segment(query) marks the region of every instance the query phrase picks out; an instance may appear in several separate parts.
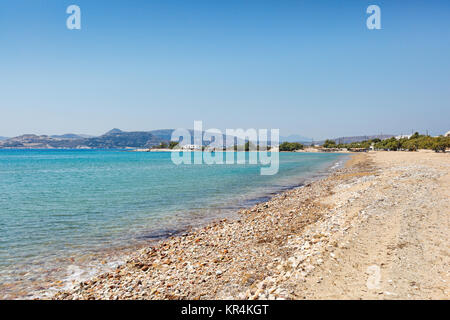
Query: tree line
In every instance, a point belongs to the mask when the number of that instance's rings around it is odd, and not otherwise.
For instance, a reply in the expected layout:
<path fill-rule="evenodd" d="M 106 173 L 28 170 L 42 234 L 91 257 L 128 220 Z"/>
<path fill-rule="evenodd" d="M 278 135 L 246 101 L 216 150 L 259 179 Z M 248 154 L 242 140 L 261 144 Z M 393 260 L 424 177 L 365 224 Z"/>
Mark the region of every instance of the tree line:
<path fill-rule="evenodd" d="M 264 146 L 256 145 L 253 143 L 248 141 L 243 145 L 234 145 L 231 149 L 235 151 L 257 151 L 270 150 L 272 146 Z M 301 143 L 293 142 L 284 142 L 279 145 L 279 151 L 292 151 L 301 150 L 305 147 Z M 178 142 L 170 141 L 169 143 L 163 142 L 153 148 L 162 149 L 173 149 L 178 147 Z M 201 150 L 208 150 L 208 146 L 203 146 Z M 223 151 L 229 150 L 227 148 L 223 148 Z"/>
<path fill-rule="evenodd" d="M 445 152 L 446 148 L 450 148 L 450 137 L 439 136 L 437 137 L 433 137 L 426 135 L 422 135 L 416 132 L 410 137 L 397 139 L 394 137 L 384 140 L 376 139 L 372 139 L 359 142 L 354 142 L 346 144 L 338 144 L 333 140 L 326 140 L 323 145 L 324 148 L 340 148 L 355 149 L 357 148 L 368 149 L 373 145 L 374 149 L 379 150 L 386 150 L 393 151 L 402 150 L 415 151 L 421 149 L 426 149 L 433 150 L 437 152 Z"/>

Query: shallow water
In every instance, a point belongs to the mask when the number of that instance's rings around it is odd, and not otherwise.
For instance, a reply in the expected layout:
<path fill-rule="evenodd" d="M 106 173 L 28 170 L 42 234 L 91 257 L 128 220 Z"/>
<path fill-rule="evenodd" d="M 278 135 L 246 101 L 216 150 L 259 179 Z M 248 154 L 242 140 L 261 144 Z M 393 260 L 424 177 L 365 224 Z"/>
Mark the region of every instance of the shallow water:
<path fill-rule="evenodd" d="M 119 150 L 0 150 L 0 298 L 30 297 L 31 293 L 52 286 L 60 287 L 104 269 L 116 266 L 123 254 L 151 241 L 157 240 L 221 217 L 232 216 L 238 208 L 245 207 L 264 200 L 279 191 L 294 186 L 323 173 L 343 160 L 344 155 L 313 153 L 280 153 L 280 172 L 273 176 L 260 176 L 260 165 L 174 165 L 169 152 L 127 152 Z M 54 282 L 66 278 L 66 282 Z"/>

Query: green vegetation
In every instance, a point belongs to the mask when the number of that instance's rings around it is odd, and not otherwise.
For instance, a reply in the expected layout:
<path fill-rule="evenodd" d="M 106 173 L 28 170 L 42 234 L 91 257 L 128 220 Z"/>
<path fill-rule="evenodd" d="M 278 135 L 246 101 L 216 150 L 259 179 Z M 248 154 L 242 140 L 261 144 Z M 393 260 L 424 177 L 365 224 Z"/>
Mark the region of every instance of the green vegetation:
<path fill-rule="evenodd" d="M 247 151 L 251 151 L 249 150 L 254 151 L 259 150 L 259 146 L 260 145 L 256 146 L 252 143 L 248 141 L 245 143 L 244 150 Z"/>
<path fill-rule="evenodd" d="M 332 140 L 326 140 L 323 146 L 325 148 L 341 148 L 354 149 L 358 148 L 369 149 L 373 145 L 374 149 L 379 150 L 386 150 L 393 151 L 402 150 L 415 151 L 419 149 L 426 149 L 433 150 L 437 152 L 445 152 L 446 148 L 450 148 L 450 137 L 445 137 L 441 136 L 437 137 L 433 137 L 425 135 L 420 135 L 417 131 L 409 138 L 402 138 L 397 140 L 395 137 L 383 140 L 377 139 L 368 140 L 360 142 L 355 142 L 347 144 L 336 144 L 336 142 Z"/>
<path fill-rule="evenodd" d="M 169 149 L 173 149 L 180 144 L 179 143 L 179 142 L 174 141 L 170 141 L 168 147 Z"/>
<path fill-rule="evenodd" d="M 380 139 L 374 139 L 372 140 L 368 140 L 360 142 L 355 142 L 344 144 L 338 144 L 333 140 L 326 140 L 323 145 L 324 148 L 335 148 L 340 149 L 344 148 L 351 149 L 366 149 L 370 148 L 371 144 L 374 143 L 381 141 Z"/>
<path fill-rule="evenodd" d="M 165 142 L 161 142 L 160 145 L 155 146 L 154 148 L 161 149 L 166 149 L 168 148 L 168 144 Z"/>
<path fill-rule="evenodd" d="M 179 145 L 179 142 L 173 141 L 168 142 L 170 143 L 164 142 L 162 142 L 158 145 L 153 146 L 153 149 L 173 149 Z"/>
<path fill-rule="evenodd" d="M 441 151 L 444 152 L 445 152 L 447 148 L 450 148 L 450 137 L 437 137 L 435 141 L 433 143 L 431 147 L 431 149 L 437 152 Z"/>
<path fill-rule="evenodd" d="M 269 151 L 271 148 L 271 146 L 264 146 L 256 145 L 253 143 L 248 141 L 243 145 L 237 145 L 235 144 L 231 149 L 235 151 L 247 151 L 245 152 L 252 151 Z M 230 148 L 224 148 L 224 151 L 229 150 L 231 150 Z"/>
<path fill-rule="evenodd" d="M 330 140 L 328 139 L 324 142 L 323 147 L 326 148 L 336 148 L 337 146 L 335 141 L 334 140 Z"/>
<path fill-rule="evenodd" d="M 402 141 L 400 141 L 404 139 L 397 140 L 395 137 L 391 137 L 391 138 L 383 140 L 379 142 L 374 144 L 374 148 L 377 149 L 387 150 L 396 151 L 402 148 Z"/>
<path fill-rule="evenodd" d="M 429 149 L 433 150 L 437 152 L 441 151 L 445 152 L 446 148 L 450 148 L 450 137 L 445 137 L 441 136 L 437 137 L 432 137 L 425 135 L 421 135 L 416 132 L 409 138 L 404 138 L 397 140 L 394 138 L 387 139 L 379 142 L 374 145 L 375 149 L 390 150 L 404 150 L 415 151 L 419 149 Z"/>
<path fill-rule="evenodd" d="M 279 145 L 279 151 L 290 151 L 301 150 L 305 147 L 300 143 L 292 142 L 284 142 Z"/>

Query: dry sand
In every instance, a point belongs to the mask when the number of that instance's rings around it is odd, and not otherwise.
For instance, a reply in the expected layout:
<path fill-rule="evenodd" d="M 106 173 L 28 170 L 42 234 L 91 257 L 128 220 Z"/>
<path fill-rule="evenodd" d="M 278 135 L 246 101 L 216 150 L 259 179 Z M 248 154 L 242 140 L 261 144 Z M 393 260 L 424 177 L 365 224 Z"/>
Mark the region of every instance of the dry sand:
<path fill-rule="evenodd" d="M 346 167 L 326 178 L 301 188 L 290 190 L 252 208 L 241 212 L 241 219 L 233 221 L 221 221 L 186 235 L 169 239 L 156 246 L 140 250 L 132 259 L 116 270 L 75 286 L 71 291 L 58 293 L 54 298 L 61 299 L 338 299 L 448 299 L 450 295 L 449 219 L 450 215 L 450 154 L 427 152 L 372 152 L 355 155 Z"/>

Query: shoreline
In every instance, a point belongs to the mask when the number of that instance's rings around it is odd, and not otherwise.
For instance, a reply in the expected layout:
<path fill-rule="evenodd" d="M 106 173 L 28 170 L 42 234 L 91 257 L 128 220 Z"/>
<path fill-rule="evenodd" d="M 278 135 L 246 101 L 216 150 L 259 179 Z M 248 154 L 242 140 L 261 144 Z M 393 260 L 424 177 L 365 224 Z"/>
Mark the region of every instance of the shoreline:
<path fill-rule="evenodd" d="M 161 247 L 165 247 L 168 242 L 178 239 L 194 236 L 199 233 L 202 233 L 206 230 L 210 230 L 225 223 L 241 222 L 241 215 L 246 212 L 249 212 L 272 201 L 276 198 L 285 197 L 285 194 L 293 191 L 297 191 L 328 178 L 339 170 L 347 166 L 347 163 L 352 161 L 352 157 L 347 154 L 343 154 L 343 157 L 336 162 L 334 162 L 312 176 L 305 178 L 303 182 L 297 184 L 284 186 L 277 191 L 263 196 L 248 200 L 251 205 L 244 206 L 236 210 L 235 217 L 220 218 L 214 221 L 201 225 L 181 230 L 172 235 L 155 240 L 154 243 L 143 245 L 136 252 L 131 254 L 130 259 L 123 264 L 118 265 L 117 270 L 121 270 L 124 265 L 128 264 L 139 256 L 141 251 L 156 250 Z M 62 290 L 57 292 L 54 296 L 50 295 L 36 295 L 35 298 L 42 299 L 49 299 L 47 298 L 59 299 L 66 292 Z M 76 287 L 87 282 L 94 281 L 98 277 L 102 277 L 106 274 L 110 274 L 110 272 L 104 272 L 98 274 L 86 281 L 81 282 L 72 288 L 65 290 L 68 291 L 76 290 Z"/>
<path fill-rule="evenodd" d="M 265 299 L 340 298 L 359 299 L 363 298 L 402 299 L 448 297 L 448 276 L 441 276 L 448 268 L 449 257 L 442 255 L 442 245 L 448 245 L 448 218 L 437 215 L 435 206 L 428 209 L 433 220 L 428 223 L 443 232 L 441 246 L 435 250 L 428 245 L 429 236 L 423 238 L 426 244 L 440 260 L 432 265 L 440 272 L 430 275 L 424 274 L 424 264 L 429 263 L 419 252 L 403 252 L 406 243 L 414 243 L 416 234 L 427 233 L 427 228 L 418 229 L 411 233 L 401 228 L 402 218 L 410 226 L 409 219 L 417 219 L 404 214 L 404 210 L 416 211 L 423 216 L 422 209 L 414 201 L 424 202 L 422 194 L 432 197 L 424 209 L 436 202 L 448 209 L 445 201 L 448 197 L 448 154 L 371 152 L 367 154 L 354 154 L 344 167 L 326 177 L 297 188 L 283 192 L 249 209 L 240 210 L 238 219 L 231 221 L 224 219 L 180 236 L 170 238 L 153 247 L 140 249 L 123 265 L 111 272 L 105 273 L 79 284 L 70 290 L 58 292 L 52 299 Z M 373 247 L 388 257 L 400 255 L 399 260 L 410 259 L 416 270 L 407 272 L 391 261 L 373 264 L 374 257 L 359 256 L 359 252 L 372 251 Z M 390 274 L 381 285 L 389 288 L 384 291 L 379 284 L 369 288 L 368 267 L 378 267 L 386 274 L 387 264 Z M 431 288 L 421 295 L 416 289 L 422 281 Z M 387 226 L 383 221 L 387 210 L 396 218 Z M 402 234 L 391 234 L 392 230 L 405 233 L 408 241 L 402 241 Z M 442 180 L 442 193 L 435 183 Z M 386 193 L 385 188 L 394 188 L 395 193 Z M 350 284 L 347 279 L 357 275 Z M 429 196 L 428 188 L 436 191 Z M 385 238 L 394 243 L 387 244 Z"/>
<path fill-rule="evenodd" d="M 13 291 L 7 293 L 11 298 L 40 299 L 47 299 L 53 296 L 54 293 L 63 290 L 70 290 L 74 284 L 91 279 L 105 272 L 113 271 L 116 266 L 125 264 L 127 257 L 131 257 L 139 250 L 151 246 L 157 246 L 162 242 L 166 241 L 171 237 L 177 237 L 203 228 L 224 218 L 234 220 L 239 218 L 239 211 L 251 208 L 253 206 L 270 200 L 281 193 L 300 187 L 307 183 L 326 177 L 349 159 L 348 155 L 343 155 L 338 157 L 332 162 L 322 167 L 316 172 L 298 178 L 291 181 L 285 181 L 278 186 L 271 188 L 266 188 L 260 192 L 253 192 L 241 204 L 228 207 L 217 207 L 219 214 L 211 219 L 207 218 L 203 221 L 189 225 L 182 225 L 175 229 L 163 229 L 153 232 L 144 232 L 139 238 L 140 244 L 136 241 L 129 245 L 125 244 L 118 247 L 112 248 L 99 249 L 85 257 L 67 257 L 67 260 L 78 261 L 67 266 L 67 274 L 62 276 L 54 275 L 49 275 L 45 283 L 40 284 L 36 281 L 35 285 L 39 285 L 42 289 L 37 290 L 33 287 L 28 293 L 23 290 L 18 294 Z M 61 270 L 65 270 L 65 263 L 57 267 Z"/>

